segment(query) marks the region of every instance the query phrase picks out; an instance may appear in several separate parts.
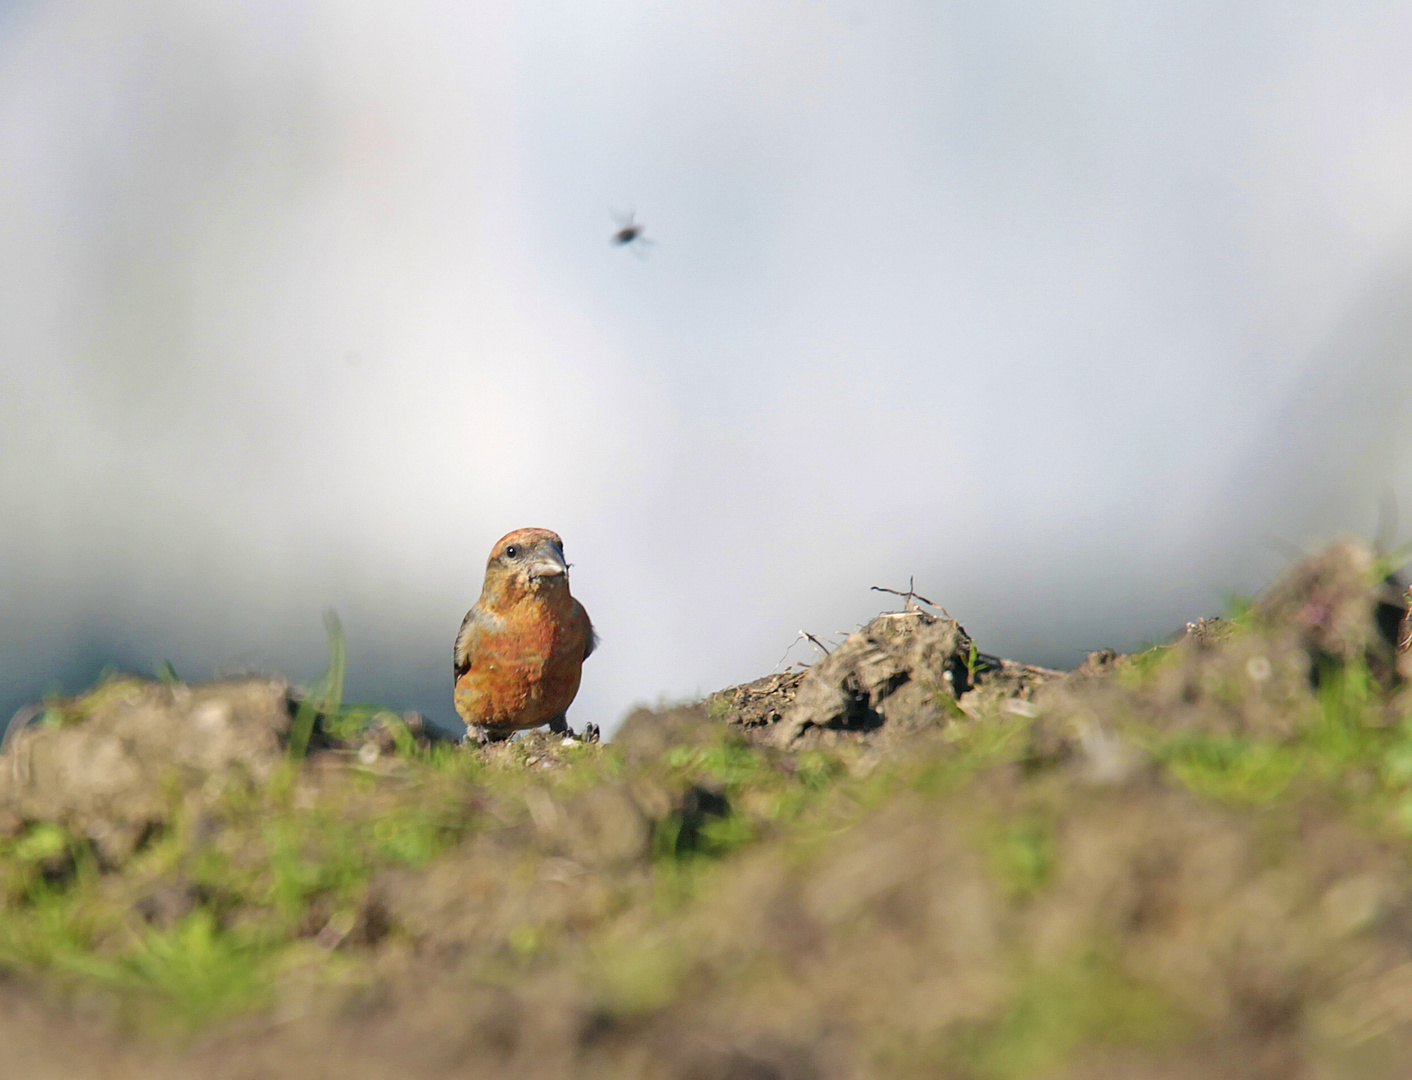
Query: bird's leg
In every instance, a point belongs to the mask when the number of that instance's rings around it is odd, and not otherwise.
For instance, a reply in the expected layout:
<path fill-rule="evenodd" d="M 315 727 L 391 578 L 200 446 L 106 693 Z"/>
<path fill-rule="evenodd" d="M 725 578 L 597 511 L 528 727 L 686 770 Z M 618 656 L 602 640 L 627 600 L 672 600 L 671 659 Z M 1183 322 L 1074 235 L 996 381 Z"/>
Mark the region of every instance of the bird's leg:
<path fill-rule="evenodd" d="M 596 743 L 600 741 L 600 733 L 598 725 L 590 722 L 586 725 L 580 740 L 586 743 Z"/>

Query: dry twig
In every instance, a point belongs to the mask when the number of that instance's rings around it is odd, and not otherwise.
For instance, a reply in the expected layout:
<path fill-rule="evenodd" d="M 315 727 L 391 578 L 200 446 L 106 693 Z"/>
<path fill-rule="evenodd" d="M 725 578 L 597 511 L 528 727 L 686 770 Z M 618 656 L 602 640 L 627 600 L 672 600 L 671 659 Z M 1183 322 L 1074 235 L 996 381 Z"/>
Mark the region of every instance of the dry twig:
<path fill-rule="evenodd" d="M 916 593 L 914 586 L 914 578 L 909 575 L 909 586 L 906 592 L 885 587 L 875 586 L 870 587 L 872 591 L 878 591 L 899 596 L 904 598 L 906 611 L 916 611 L 915 601 L 919 601 L 939 611 L 947 618 L 955 621 L 950 615 L 945 608 Z"/>

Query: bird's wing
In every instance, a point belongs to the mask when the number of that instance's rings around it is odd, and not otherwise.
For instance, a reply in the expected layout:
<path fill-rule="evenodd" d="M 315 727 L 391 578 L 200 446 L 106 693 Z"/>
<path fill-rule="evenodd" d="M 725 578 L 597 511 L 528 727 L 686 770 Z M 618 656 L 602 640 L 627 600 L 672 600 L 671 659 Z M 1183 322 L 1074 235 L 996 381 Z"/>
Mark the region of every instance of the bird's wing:
<path fill-rule="evenodd" d="M 585 642 L 583 656 L 584 661 L 593 653 L 599 642 L 598 636 L 585 610 L 581 604 L 575 601 L 576 614 L 585 628 Z"/>
<path fill-rule="evenodd" d="M 456 639 L 453 653 L 455 677 L 457 681 L 471 667 L 471 659 L 475 652 L 480 633 L 479 604 L 472 607 L 463 620 Z"/>

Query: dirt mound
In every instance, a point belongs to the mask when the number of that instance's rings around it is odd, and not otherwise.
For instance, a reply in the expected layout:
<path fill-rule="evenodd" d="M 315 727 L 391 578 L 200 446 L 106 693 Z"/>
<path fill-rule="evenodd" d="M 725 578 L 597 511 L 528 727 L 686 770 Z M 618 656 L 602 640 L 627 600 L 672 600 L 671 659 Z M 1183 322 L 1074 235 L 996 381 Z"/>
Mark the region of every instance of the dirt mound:
<path fill-rule="evenodd" d="M 249 789 L 266 785 L 287 761 L 290 732 L 301 723 L 300 704 L 283 678 L 247 677 L 194 685 L 124 676 L 112 677 L 85 695 L 50 701 L 34 723 L 10 731 L 0 763 L 0 830 L 12 835 L 38 823 L 56 826 L 75 836 L 87 838 L 104 867 L 119 867 L 142 842 L 178 814 L 184 802 L 215 803 L 230 788 Z M 305 743 L 311 751 L 356 751 L 366 763 L 394 750 L 400 738 L 406 747 L 430 742 L 432 731 L 419 716 L 378 711 L 341 725 L 329 724 L 314 702 L 304 702 Z"/>
<path fill-rule="evenodd" d="M 11 832 L 27 823 L 46 822 L 92 840 L 105 865 L 118 865 L 132 853 L 139 841 L 167 817 L 173 799 L 209 784 L 222 785 L 237 778 L 248 783 L 265 783 L 283 756 L 283 741 L 291 720 L 287 684 L 281 680 L 258 678 L 223 681 L 196 687 L 125 677 L 112 679 L 83 697 L 53 704 L 45 721 L 15 734 L 0 768 L 0 815 L 9 820 Z"/>
<path fill-rule="evenodd" d="M 888 741 L 941 725 L 959 712 L 977 714 L 1000 701 L 1026 702 L 1038 686 L 1061 673 L 980 654 L 962 627 L 951 618 L 912 608 L 883 614 L 855 632 L 817 664 L 803 671 L 779 674 L 713 694 L 705 703 L 712 714 L 742 729 L 752 741 L 767 740 L 780 747 L 797 749 L 848 742 L 871 744 L 885 733 Z"/>

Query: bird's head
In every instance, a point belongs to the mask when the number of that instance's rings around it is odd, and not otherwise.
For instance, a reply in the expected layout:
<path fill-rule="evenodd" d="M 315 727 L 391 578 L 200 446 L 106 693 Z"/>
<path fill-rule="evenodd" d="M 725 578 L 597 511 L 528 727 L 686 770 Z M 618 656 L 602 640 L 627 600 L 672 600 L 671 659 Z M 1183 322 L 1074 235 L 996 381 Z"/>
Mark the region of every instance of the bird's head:
<path fill-rule="evenodd" d="M 561 589 L 567 591 L 568 569 L 561 538 L 549 529 L 525 528 L 508 533 L 494 545 L 487 563 L 484 597 L 509 600 L 522 595 Z"/>

